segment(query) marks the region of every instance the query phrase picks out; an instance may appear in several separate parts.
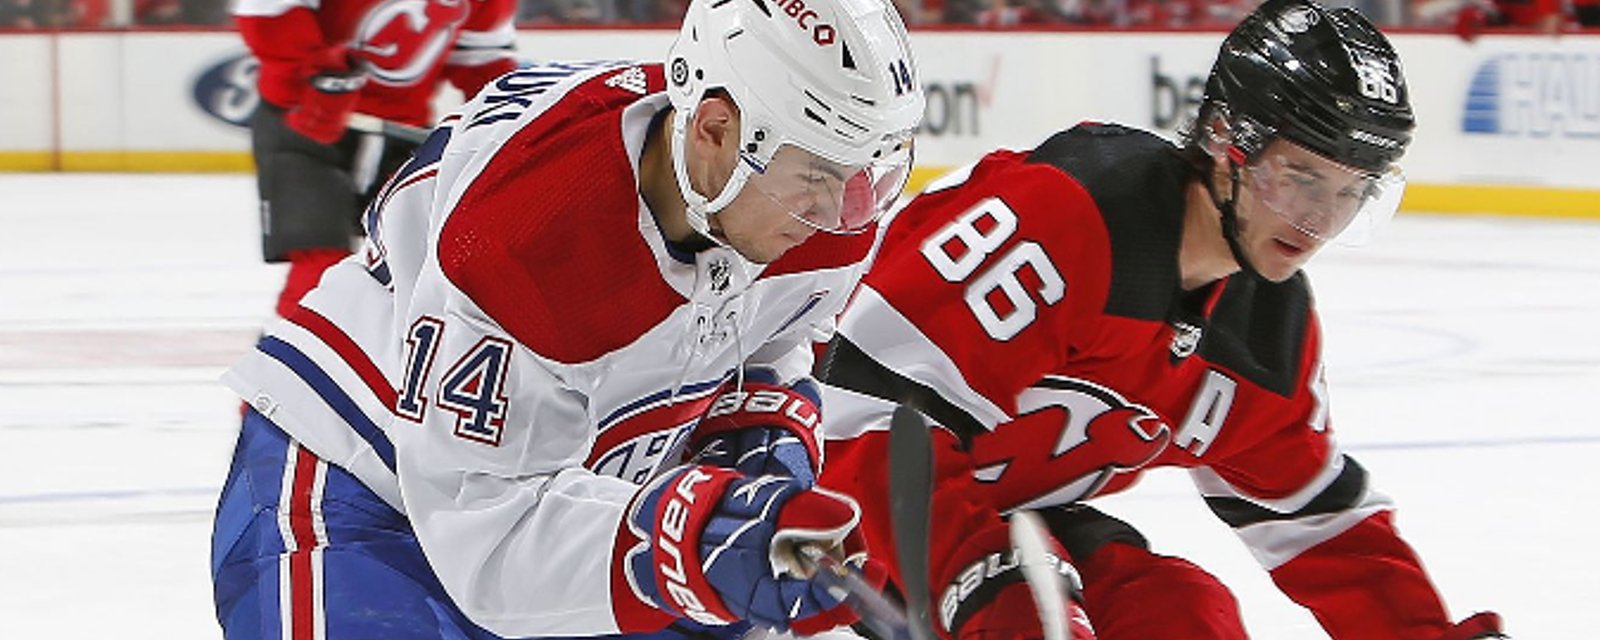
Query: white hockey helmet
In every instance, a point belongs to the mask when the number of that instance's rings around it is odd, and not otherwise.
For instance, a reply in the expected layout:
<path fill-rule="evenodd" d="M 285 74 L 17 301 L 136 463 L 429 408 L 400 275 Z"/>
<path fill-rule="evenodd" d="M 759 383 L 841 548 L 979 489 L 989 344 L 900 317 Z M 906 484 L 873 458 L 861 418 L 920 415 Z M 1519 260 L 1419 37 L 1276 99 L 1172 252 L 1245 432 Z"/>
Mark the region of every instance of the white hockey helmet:
<path fill-rule="evenodd" d="M 793 201 L 794 188 L 774 180 L 773 163 L 790 163 L 797 157 L 819 159 L 844 171 L 829 170 L 831 202 L 823 214 L 790 212 L 823 231 L 849 233 L 865 229 L 899 196 L 911 163 L 911 137 L 922 118 L 924 101 L 904 24 L 889 0 L 693 0 L 668 58 L 669 94 L 674 109 L 673 154 L 675 176 L 687 204 L 689 224 L 709 238 L 707 215 L 724 209 L 748 182 L 777 185 L 766 192 L 781 202 Z M 739 160 L 720 194 L 700 195 L 689 181 L 684 150 L 687 127 L 702 99 L 712 90 L 724 91 L 740 110 Z M 778 152 L 787 145 L 808 153 Z"/>

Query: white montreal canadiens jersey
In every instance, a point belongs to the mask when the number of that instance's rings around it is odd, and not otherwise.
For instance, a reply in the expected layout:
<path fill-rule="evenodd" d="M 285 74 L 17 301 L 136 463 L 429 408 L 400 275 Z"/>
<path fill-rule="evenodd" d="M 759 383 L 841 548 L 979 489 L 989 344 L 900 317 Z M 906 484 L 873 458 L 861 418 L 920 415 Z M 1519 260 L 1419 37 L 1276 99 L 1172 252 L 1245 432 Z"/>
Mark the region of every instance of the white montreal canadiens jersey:
<path fill-rule="evenodd" d="M 677 462 L 675 449 L 720 385 L 742 366 L 770 366 L 788 380 L 809 374 L 814 342 L 827 339 L 870 247 L 871 237 L 817 235 L 768 266 L 750 263 L 726 248 L 689 253 L 666 243 L 638 193 L 637 169 L 648 126 L 668 105 L 660 65 L 605 64 L 541 65 L 501 77 L 448 119 L 389 184 L 366 215 L 369 236 L 360 252 L 329 270 L 291 318 L 275 324 L 252 353 L 225 375 L 226 383 L 310 450 L 350 471 L 410 518 L 435 570 L 457 604 L 477 623 L 504 637 L 615 633 L 614 596 L 629 588 L 612 571 L 618 525 L 639 483 Z"/>

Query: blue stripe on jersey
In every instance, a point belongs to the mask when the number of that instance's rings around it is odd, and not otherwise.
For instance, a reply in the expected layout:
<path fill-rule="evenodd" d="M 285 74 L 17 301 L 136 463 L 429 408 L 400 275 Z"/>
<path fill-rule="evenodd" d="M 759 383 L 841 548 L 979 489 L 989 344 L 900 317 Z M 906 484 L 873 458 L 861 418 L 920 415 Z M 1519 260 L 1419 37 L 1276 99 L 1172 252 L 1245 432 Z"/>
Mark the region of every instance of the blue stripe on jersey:
<path fill-rule="evenodd" d="M 631 402 L 613 411 L 599 422 L 598 428 L 603 430 L 613 423 L 625 417 L 646 406 L 666 400 L 674 395 L 673 390 L 669 389 L 664 389 L 650 395 Z M 731 373 L 731 371 L 720 378 L 691 384 L 681 388 L 676 395 L 686 395 L 693 396 L 721 385 Z"/>
<path fill-rule="evenodd" d="M 381 245 L 381 229 L 379 223 L 383 206 L 396 189 L 407 182 L 410 177 L 428 168 L 436 166 L 442 160 L 442 154 L 451 137 L 452 131 L 451 126 L 441 126 L 432 131 L 424 142 L 413 151 L 413 155 L 389 178 L 380 192 L 367 206 L 364 216 L 364 227 L 368 236 Z"/>
<path fill-rule="evenodd" d="M 823 298 L 827 294 L 820 292 L 813 292 L 807 301 L 801 307 L 801 308 L 784 321 L 776 331 L 774 331 L 774 335 L 781 333 L 814 308 Z"/>
<path fill-rule="evenodd" d="M 285 365 L 312 388 L 335 412 L 348 423 L 357 434 L 371 446 L 390 471 L 395 471 L 395 457 L 393 445 L 379 427 L 370 420 L 349 395 L 345 393 L 333 379 L 300 350 L 278 338 L 269 336 L 261 339 L 256 348 Z"/>

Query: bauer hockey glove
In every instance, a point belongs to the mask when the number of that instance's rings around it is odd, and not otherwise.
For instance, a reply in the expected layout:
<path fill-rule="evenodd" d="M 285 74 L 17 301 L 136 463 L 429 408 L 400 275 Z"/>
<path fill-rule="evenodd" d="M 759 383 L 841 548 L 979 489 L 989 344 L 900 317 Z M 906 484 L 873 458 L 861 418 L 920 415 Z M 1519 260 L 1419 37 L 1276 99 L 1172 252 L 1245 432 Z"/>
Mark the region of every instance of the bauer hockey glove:
<path fill-rule="evenodd" d="M 301 93 L 299 103 L 286 115 L 286 122 L 295 131 L 321 144 L 332 144 L 342 137 L 350 114 L 354 109 L 361 90 L 366 81 L 364 65 L 343 47 L 333 47 L 318 53 L 312 60 L 313 71 L 308 79 L 308 85 Z"/>
<path fill-rule="evenodd" d="M 824 589 L 801 575 L 794 549 L 801 544 L 815 545 L 850 562 L 863 562 L 864 554 L 853 553 L 861 547 L 855 533 L 860 508 L 847 496 L 807 487 L 795 479 L 776 476 L 752 477 L 714 466 L 686 465 L 670 471 L 645 487 L 630 506 L 624 525 L 639 542 L 627 552 L 622 569 L 637 596 L 662 610 L 709 625 L 726 625 L 741 620 L 781 632 L 809 635 L 854 621 L 857 616 Z"/>
<path fill-rule="evenodd" d="M 806 486 L 814 486 L 820 465 L 820 455 L 814 431 L 820 420 L 820 392 L 813 381 L 806 379 L 787 387 L 777 384 L 776 376 L 766 369 L 747 370 L 741 385 L 730 384 L 716 397 L 691 435 L 688 445 L 692 462 L 733 469 L 747 475 L 781 475 L 796 479 Z"/>
<path fill-rule="evenodd" d="M 1007 523 L 996 523 L 967 538 L 952 556 L 934 570 L 934 620 L 937 633 L 946 640 L 1036 640 L 1044 637 L 1044 625 L 1034 592 L 1025 576 L 1012 543 Z M 1065 580 L 1069 598 L 1063 604 L 1067 618 L 1066 625 L 1070 640 L 1095 640 L 1095 633 L 1082 607 L 1081 580 L 1068 555 L 1053 538 L 1047 538 L 1047 556 L 1053 570 Z"/>
<path fill-rule="evenodd" d="M 1494 638 L 1507 638 L 1502 629 L 1502 624 L 1500 616 L 1493 612 L 1479 612 L 1467 618 L 1448 629 L 1438 640 L 1476 640 Z"/>

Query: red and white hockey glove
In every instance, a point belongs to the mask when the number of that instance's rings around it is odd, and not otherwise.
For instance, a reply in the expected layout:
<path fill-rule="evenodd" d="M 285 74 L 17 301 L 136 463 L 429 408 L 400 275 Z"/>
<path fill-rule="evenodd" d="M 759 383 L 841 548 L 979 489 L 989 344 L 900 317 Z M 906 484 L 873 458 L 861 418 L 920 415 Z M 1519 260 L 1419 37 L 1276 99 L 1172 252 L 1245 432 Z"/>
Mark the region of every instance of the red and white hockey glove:
<path fill-rule="evenodd" d="M 752 369 L 746 373 L 741 386 L 728 385 L 714 400 L 690 437 L 688 448 L 691 462 L 733 469 L 747 475 L 781 475 L 799 480 L 806 486 L 814 485 L 820 468 L 820 455 L 814 431 L 820 420 L 819 391 L 813 381 L 803 380 L 791 386 L 778 385 L 774 376 L 761 369 Z"/>
<path fill-rule="evenodd" d="M 1474 640 L 1492 638 L 1507 638 L 1502 629 L 1502 624 L 1500 616 L 1493 612 L 1480 612 L 1467 618 L 1448 629 L 1438 640 Z"/>
<path fill-rule="evenodd" d="M 349 115 L 354 109 L 361 90 L 367 79 L 362 63 L 343 47 L 331 47 L 313 57 L 311 73 L 307 79 L 308 87 L 301 93 L 299 103 L 286 115 L 286 122 L 296 132 L 322 144 L 334 144 L 344 133 Z"/>
<path fill-rule="evenodd" d="M 946 640 L 1031 640 L 1044 638 L 1043 622 L 1033 593 L 1018 562 L 1006 524 L 997 522 L 967 539 L 952 557 L 934 569 L 935 631 Z M 1065 606 L 1069 636 L 1072 640 L 1095 640 L 1095 633 L 1081 605 L 1081 581 L 1065 550 L 1053 538 L 1048 540 L 1053 567 L 1067 581 L 1069 596 Z"/>
<path fill-rule="evenodd" d="M 657 608 L 708 625 L 722 625 L 741 620 L 777 631 L 808 635 L 855 621 L 856 615 L 823 588 L 802 576 L 794 551 L 801 544 L 815 545 L 857 563 L 865 560 L 856 530 L 860 508 L 845 495 L 809 487 L 792 478 L 769 476 L 752 477 L 718 467 L 685 464 L 647 485 L 631 504 L 624 525 L 628 530 L 623 539 L 636 538 L 641 541 L 628 551 L 621 569 L 636 595 Z"/>

